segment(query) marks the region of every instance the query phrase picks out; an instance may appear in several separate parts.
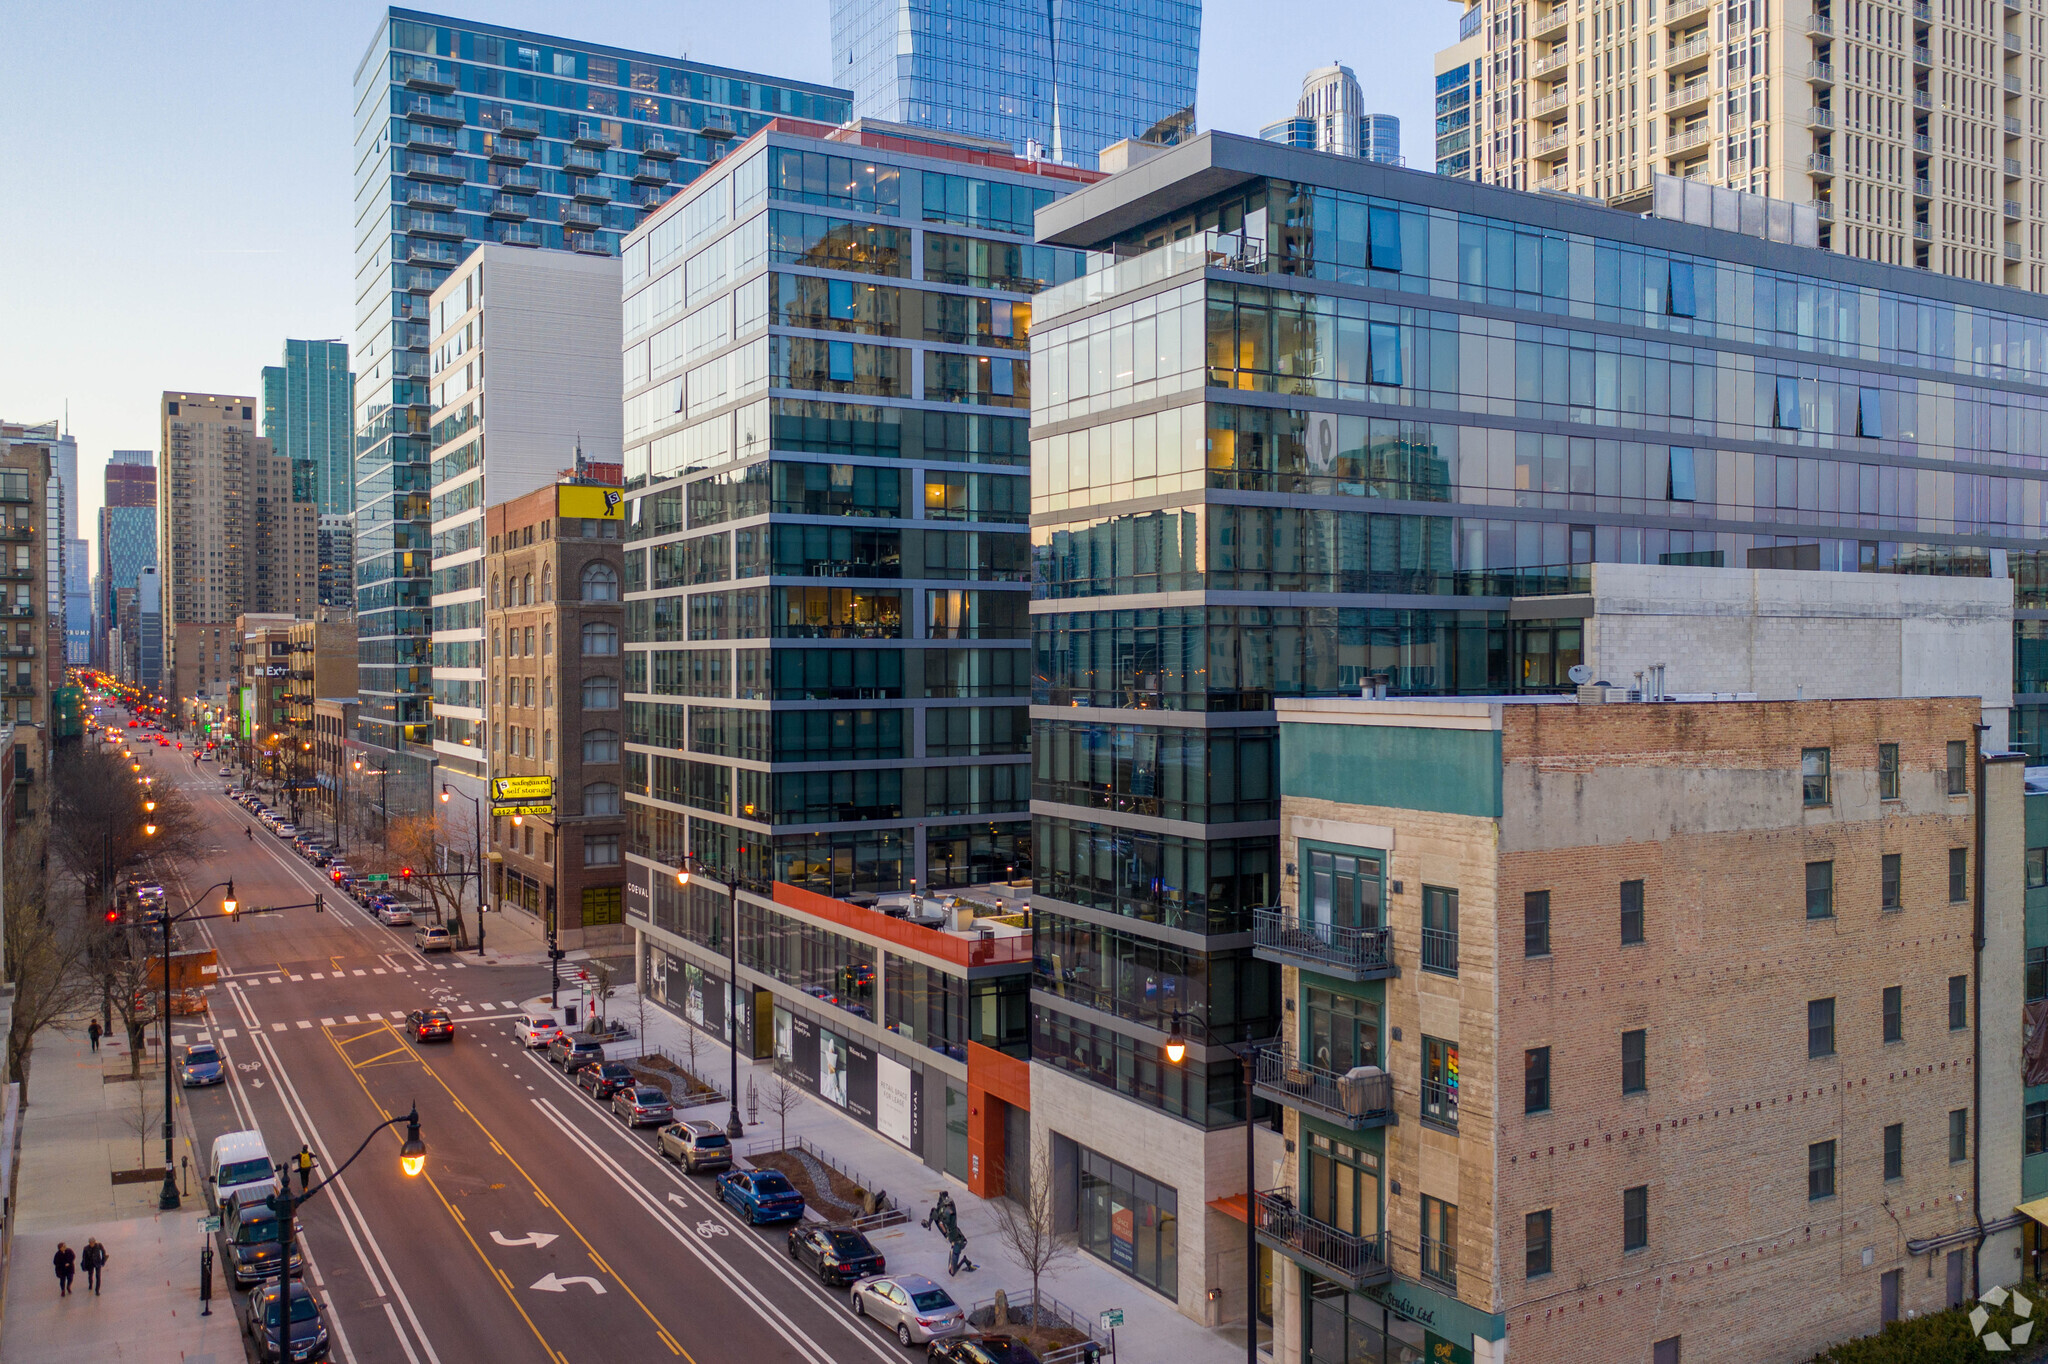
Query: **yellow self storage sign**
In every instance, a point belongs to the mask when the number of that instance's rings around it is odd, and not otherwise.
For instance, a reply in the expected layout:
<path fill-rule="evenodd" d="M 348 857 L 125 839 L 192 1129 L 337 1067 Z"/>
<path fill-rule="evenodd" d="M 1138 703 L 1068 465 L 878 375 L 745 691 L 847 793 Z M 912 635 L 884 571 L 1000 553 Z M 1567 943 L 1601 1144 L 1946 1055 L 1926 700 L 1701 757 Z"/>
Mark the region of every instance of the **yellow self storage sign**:
<path fill-rule="evenodd" d="M 565 518 L 578 518 L 608 520 L 623 520 L 623 491 L 617 488 L 585 485 L 558 485 L 558 516 Z"/>
<path fill-rule="evenodd" d="M 546 775 L 497 777 L 491 780 L 491 797 L 493 804 L 518 804 L 536 801 L 549 803 L 553 798 L 553 777 Z"/>

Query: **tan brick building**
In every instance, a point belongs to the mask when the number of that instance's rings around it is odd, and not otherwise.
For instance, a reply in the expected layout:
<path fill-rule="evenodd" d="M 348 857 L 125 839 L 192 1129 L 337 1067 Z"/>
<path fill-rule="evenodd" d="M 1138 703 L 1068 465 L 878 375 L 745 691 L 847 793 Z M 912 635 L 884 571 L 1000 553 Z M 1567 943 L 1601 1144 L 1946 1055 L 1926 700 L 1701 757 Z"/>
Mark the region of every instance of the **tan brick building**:
<path fill-rule="evenodd" d="M 623 521 L 618 488 L 571 479 L 485 509 L 489 777 L 546 775 L 553 778 L 552 816 L 491 817 L 488 834 L 493 904 L 554 924 L 562 948 L 616 946 L 629 942 L 623 919 L 623 663 Z M 449 803 L 445 818 L 465 822 L 471 814 Z M 444 842 L 459 852 L 463 841 L 444 832 Z"/>
<path fill-rule="evenodd" d="M 1976 697 L 1858 701 L 1629 703 L 1281 700 L 1283 906 L 1258 914 L 1258 954 L 1283 964 L 1285 1034 L 1259 1061 L 1260 1093 L 1285 1106 L 1289 1151 L 1254 1212 L 1273 1263 L 1276 1357 L 1286 1362 L 1378 1357 L 1382 1332 L 1395 1359 L 1443 1341 L 1480 1359 L 1530 1361 L 1787 1361 L 2016 1276 L 2016 1231 L 2000 1230 L 1973 1264 L 1976 1220 L 2009 1227 L 2014 1199 L 1976 1188 L 1981 1110 L 2012 1106 L 1976 1090 L 1975 801 L 1981 781 L 2017 800 L 2020 755 L 1978 763 Z M 2020 923 L 2018 864 L 1986 889 L 1989 919 Z"/>

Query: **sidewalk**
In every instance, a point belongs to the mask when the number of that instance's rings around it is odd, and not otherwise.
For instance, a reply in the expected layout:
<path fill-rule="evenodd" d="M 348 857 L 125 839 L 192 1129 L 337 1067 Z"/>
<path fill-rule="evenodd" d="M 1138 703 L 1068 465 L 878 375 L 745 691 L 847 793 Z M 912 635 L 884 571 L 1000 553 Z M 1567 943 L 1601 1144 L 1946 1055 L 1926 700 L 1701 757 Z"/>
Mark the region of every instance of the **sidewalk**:
<path fill-rule="evenodd" d="M 244 1359 L 234 1304 L 217 1273 L 212 1317 L 200 1317 L 197 1293 L 205 1200 L 193 1185 L 180 1211 L 158 1212 L 159 1180 L 116 1185 L 111 1174 L 162 1158 L 159 1109 L 152 1108 L 147 1142 L 136 1133 L 136 1082 L 106 1082 L 103 1075 L 128 1073 L 119 1045 L 103 1042 L 102 1056 L 93 1057 L 83 1034 L 52 1030 L 38 1036 L 30 1076 L 30 1103 L 23 1113 L 19 1206 L 7 1274 L 5 1319 L 0 1322 L 0 1358 L 54 1364 L 179 1360 L 184 1364 L 229 1364 Z M 91 1296 L 80 1272 L 71 1297 L 59 1299 L 50 1260 L 60 1240 L 79 1251 L 94 1236 L 109 1250 L 102 1297 Z M 196 1167 L 203 1163 L 181 1131 L 177 1151 Z M 153 1084 L 160 1104 L 161 1071 L 146 1070 L 144 1084 Z"/>
<path fill-rule="evenodd" d="M 1029 1296 L 1031 1281 L 1002 1243 L 993 1206 L 893 1142 L 807 1094 L 789 1116 L 787 1129 L 791 1146 L 799 1136 L 910 1213 L 911 1222 L 869 1234 L 893 1272 L 923 1273 L 944 1285 L 962 1305 L 971 1306 L 1006 1290 L 1013 1299 Z M 1235 1364 L 1243 1358 L 1243 1334 L 1207 1330 L 1108 1265 L 1077 1249 L 1041 1281 L 1041 1292 L 1094 1322 L 1105 1308 L 1122 1308 L 1126 1318 L 1116 1337 L 1128 1358 L 1190 1364 Z M 739 1096 L 743 1117 L 750 1078 L 761 1100 L 759 1123 L 750 1122 L 737 1150 L 741 1156 L 782 1146 L 782 1123 L 767 1107 L 766 1093 L 774 1072 L 771 1063 L 740 1061 Z M 958 1209 L 958 1221 L 979 1270 L 947 1279 L 947 1245 L 939 1234 L 918 1225 L 942 1190 L 950 1193 Z M 676 1057 L 688 1056 L 682 1037 L 689 1026 L 650 1001 L 646 1009 L 646 1042 Z M 724 1089 L 730 1068 L 729 1049 L 706 1033 L 699 1036 L 700 1076 Z M 610 1002 L 609 1017 L 638 1028 L 635 987 L 627 981 Z M 722 1104 L 685 1111 L 686 1118 L 723 1123 L 727 1108 Z M 545 1013 L 548 998 L 541 996 L 532 1007 Z"/>

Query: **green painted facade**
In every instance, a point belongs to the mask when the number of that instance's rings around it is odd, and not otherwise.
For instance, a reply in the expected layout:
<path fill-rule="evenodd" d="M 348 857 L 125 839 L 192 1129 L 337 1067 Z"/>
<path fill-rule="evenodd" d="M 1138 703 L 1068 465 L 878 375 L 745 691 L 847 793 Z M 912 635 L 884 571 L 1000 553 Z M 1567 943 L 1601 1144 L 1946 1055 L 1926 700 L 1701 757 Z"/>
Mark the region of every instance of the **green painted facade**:
<path fill-rule="evenodd" d="M 1458 730 L 1339 724 L 1287 723 L 1282 715 L 1280 753 L 1281 795 L 1329 800 L 1344 803 L 1494 818 L 1502 816 L 1501 739 L 1499 730 Z"/>

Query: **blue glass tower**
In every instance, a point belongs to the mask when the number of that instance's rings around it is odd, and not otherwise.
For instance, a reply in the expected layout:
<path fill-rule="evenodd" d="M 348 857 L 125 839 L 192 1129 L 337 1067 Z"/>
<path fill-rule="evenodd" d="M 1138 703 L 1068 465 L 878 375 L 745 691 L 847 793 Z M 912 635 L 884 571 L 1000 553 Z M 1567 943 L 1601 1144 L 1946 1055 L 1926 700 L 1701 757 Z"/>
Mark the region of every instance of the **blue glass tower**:
<path fill-rule="evenodd" d="M 263 431 L 276 453 L 291 459 L 293 500 L 316 502 L 322 515 L 346 514 L 354 508 L 354 482 L 352 462 L 352 379 L 347 344 L 333 340 L 286 340 L 282 365 L 265 367 L 262 374 Z"/>
<path fill-rule="evenodd" d="M 1103 147 L 1131 136 L 1176 143 L 1191 130 L 1198 68 L 1201 0 L 880 0 L 832 0 L 831 15 L 835 73 L 854 88 L 854 115 L 1003 140 L 1021 154 L 1034 142 L 1053 159 L 1093 169 Z"/>
<path fill-rule="evenodd" d="M 620 238 L 727 148 L 779 114 L 837 124 L 849 113 L 848 92 L 392 7 L 380 20 L 354 80 L 356 296 L 361 301 L 352 350 L 355 390 L 355 565 L 360 652 L 358 737 L 383 750 L 392 804 L 408 809 L 423 796 L 431 749 L 429 686 L 430 509 L 429 295 L 477 242 L 616 255 Z"/>

